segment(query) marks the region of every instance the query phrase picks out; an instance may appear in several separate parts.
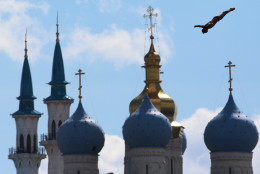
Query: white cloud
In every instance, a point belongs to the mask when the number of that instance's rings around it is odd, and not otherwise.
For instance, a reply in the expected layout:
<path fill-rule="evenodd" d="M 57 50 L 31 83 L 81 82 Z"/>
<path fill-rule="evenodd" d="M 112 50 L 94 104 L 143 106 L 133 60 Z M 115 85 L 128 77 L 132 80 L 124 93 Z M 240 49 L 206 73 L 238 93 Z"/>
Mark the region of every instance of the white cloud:
<path fill-rule="evenodd" d="M 105 138 L 105 144 L 100 154 L 99 161 L 99 167 L 100 173 L 107 173 L 112 172 L 115 174 L 123 174 L 124 168 L 124 159 L 125 149 L 124 140 L 121 138 L 115 135 L 107 135 L 106 133 Z"/>
<path fill-rule="evenodd" d="M 206 126 L 210 120 L 220 112 L 220 108 L 215 111 L 211 111 L 205 108 L 198 108 L 192 116 L 180 122 L 185 127 L 185 131 L 187 139 L 187 148 L 183 158 L 184 162 L 183 168 L 184 172 L 184 174 L 194 174 L 194 170 L 196 173 L 205 174 L 209 174 L 210 172 L 210 159 L 209 152 L 205 144 L 204 143 L 204 131 Z"/>
<path fill-rule="evenodd" d="M 64 52 L 65 58 L 70 58 L 74 60 L 79 57 L 83 57 L 88 60 L 94 61 L 95 60 L 100 60 L 100 59 L 114 63 L 116 67 L 121 67 L 122 65 L 136 63 L 143 64 L 143 59 L 144 55 L 148 50 L 144 51 L 144 31 L 140 29 L 135 29 L 129 32 L 129 31 L 122 29 L 118 29 L 114 24 L 111 28 L 107 29 L 100 33 L 92 33 L 89 28 L 81 28 L 77 27 L 70 36 L 68 43 L 65 47 Z M 170 49 L 172 42 L 166 34 L 160 33 L 160 49 L 163 55 L 161 55 L 162 61 L 168 58 L 172 53 Z M 149 49 L 148 45 L 146 49 Z"/>
<path fill-rule="evenodd" d="M 1 37 L 0 44 L 0 50 L 6 54 L 12 59 L 16 60 L 18 59 L 22 60 L 23 58 L 24 41 L 24 37 L 26 26 L 28 29 L 28 53 L 30 58 L 34 59 L 38 56 L 42 46 L 45 44 L 44 37 L 39 36 L 43 36 L 44 30 L 39 27 L 39 23 L 37 19 L 30 16 L 29 13 L 32 10 L 42 11 L 43 13 L 47 13 L 49 6 L 45 3 L 32 3 L 28 1 L 23 1 L 10 0 L 6 1 L 0 1 L 0 39 Z"/>

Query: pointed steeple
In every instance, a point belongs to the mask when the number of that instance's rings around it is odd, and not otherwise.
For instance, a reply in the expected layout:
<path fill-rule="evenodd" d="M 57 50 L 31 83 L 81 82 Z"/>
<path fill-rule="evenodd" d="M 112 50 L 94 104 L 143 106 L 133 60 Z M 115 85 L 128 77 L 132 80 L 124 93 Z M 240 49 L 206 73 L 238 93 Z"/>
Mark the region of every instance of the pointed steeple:
<path fill-rule="evenodd" d="M 25 40 L 25 49 L 24 61 L 23 65 L 21 81 L 20 88 L 20 96 L 16 98 L 19 100 L 20 100 L 19 106 L 19 110 L 17 112 L 13 113 L 13 115 L 17 115 L 32 114 L 41 115 L 41 113 L 35 110 L 34 109 L 34 101 L 36 98 L 33 94 L 32 81 L 30 69 L 27 52 L 28 51 L 27 46 L 27 31 L 26 29 Z"/>
<path fill-rule="evenodd" d="M 66 85 L 70 83 L 65 80 L 65 76 L 64 67 L 63 58 L 60 45 L 59 39 L 59 35 L 58 26 L 59 26 L 58 21 L 58 15 L 57 18 L 57 22 L 56 27 L 57 25 L 57 30 L 56 37 L 57 35 L 56 42 L 54 53 L 52 71 L 52 80 L 47 84 L 51 85 L 51 96 L 50 96 L 44 100 L 46 101 L 51 100 L 73 100 L 73 99 L 66 95 Z"/>

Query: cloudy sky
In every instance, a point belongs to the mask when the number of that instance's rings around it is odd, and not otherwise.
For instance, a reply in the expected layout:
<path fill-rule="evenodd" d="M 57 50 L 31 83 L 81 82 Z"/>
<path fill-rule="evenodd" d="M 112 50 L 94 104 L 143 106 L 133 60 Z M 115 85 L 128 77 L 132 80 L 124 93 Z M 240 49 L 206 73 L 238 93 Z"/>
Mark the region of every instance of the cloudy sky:
<path fill-rule="evenodd" d="M 188 142 L 188 147 L 184 157 L 184 174 L 194 174 L 194 171 L 201 174 L 208 174 L 210 169 L 209 153 L 203 141 L 203 133 L 206 125 L 221 109 L 225 105 L 228 98 L 228 70 L 223 67 L 230 61 L 237 65 L 233 70 L 233 93 L 236 104 L 247 115 L 253 119 L 260 129 L 260 77 L 259 41 L 260 37 L 260 0 L 247 1 L 237 0 L 188 0 L 184 1 L 164 0 L 76 0 L 72 1 L 56 0 L 0 0 L 0 56 L 1 98 L 0 102 L 2 114 L 0 139 L 1 137 L 0 156 L 1 170 L 10 174 L 15 174 L 16 170 L 12 161 L 7 159 L 8 155 L 8 149 L 15 146 L 16 129 L 14 119 L 9 115 L 18 109 L 18 102 L 16 98 L 19 94 L 21 73 L 24 51 L 24 36 L 26 28 L 28 29 L 28 50 L 33 82 L 34 94 L 37 98 L 34 108 L 43 113 L 38 125 L 38 134 L 47 133 L 47 109 L 42 100 L 50 95 L 50 88 L 47 84 L 51 79 L 51 72 L 56 33 L 56 15 L 59 11 L 60 36 L 67 81 L 72 83 L 66 87 L 68 95 L 74 98 L 75 102 L 71 107 L 71 114 L 75 111 L 77 104 L 78 86 L 78 78 L 74 75 L 80 67 L 86 74 L 83 79 L 83 103 L 88 114 L 100 123 L 106 134 L 106 144 L 100 156 L 99 166 L 101 174 L 113 171 L 117 174 L 123 174 L 124 142 L 122 138 L 122 126 L 125 120 L 129 115 L 129 102 L 143 90 L 144 82 L 143 56 L 148 51 L 149 43 L 148 34 L 145 29 L 147 21 L 142 17 L 149 5 L 153 6 L 159 16 L 156 20 L 155 42 L 156 50 L 160 53 L 163 75 L 161 75 L 162 87 L 176 102 L 178 106 L 177 120 L 185 126 Z M 206 34 L 202 34 L 200 29 L 194 29 L 193 26 L 197 24 L 204 24 L 223 11 L 235 6 L 235 11 L 229 14 Z M 254 150 L 254 167 L 255 173 L 260 173 L 260 166 L 255 165 L 260 162 L 260 146 Z M 40 170 L 40 174 L 47 174 L 47 160 L 43 160 Z"/>

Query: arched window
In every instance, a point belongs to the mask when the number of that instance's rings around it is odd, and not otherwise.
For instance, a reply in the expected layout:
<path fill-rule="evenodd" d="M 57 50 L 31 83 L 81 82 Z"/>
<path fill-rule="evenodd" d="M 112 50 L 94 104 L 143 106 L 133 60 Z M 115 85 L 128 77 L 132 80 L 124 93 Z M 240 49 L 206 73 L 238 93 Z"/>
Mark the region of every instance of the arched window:
<path fill-rule="evenodd" d="M 58 128 L 62 125 L 62 121 L 60 120 L 58 124 Z"/>
<path fill-rule="evenodd" d="M 232 174 L 231 168 L 229 168 L 229 174 Z"/>
<path fill-rule="evenodd" d="M 20 152 L 24 152 L 24 138 L 22 134 L 20 136 L 20 141 L 19 139 L 20 143 L 19 145 L 18 154 Z"/>
<path fill-rule="evenodd" d="M 36 153 L 37 153 L 37 144 L 36 135 L 34 135 L 33 146 L 33 152 Z"/>
<path fill-rule="evenodd" d="M 56 124 L 54 120 L 53 119 L 52 126 L 51 139 L 56 139 Z"/>
<path fill-rule="evenodd" d="M 80 171 L 77 171 L 77 174 L 80 174 Z"/>
<path fill-rule="evenodd" d="M 148 165 L 146 165 L 146 174 L 148 174 Z"/>
<path fill-rule="evenodd" d="M 28 133 L 27 138 L 27 153 L 31 153 L 31 137 Z"/>

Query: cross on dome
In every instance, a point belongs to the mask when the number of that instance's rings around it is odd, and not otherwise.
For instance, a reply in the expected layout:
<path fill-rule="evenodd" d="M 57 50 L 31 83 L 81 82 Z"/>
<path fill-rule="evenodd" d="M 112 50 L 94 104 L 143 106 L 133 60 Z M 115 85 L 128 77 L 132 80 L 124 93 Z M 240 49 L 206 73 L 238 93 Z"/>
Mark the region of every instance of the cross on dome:
<path fill-rule="evenodd" d="M 81 104 L 82 95 L 81 94 L 81 87 L 82 89 L 81 80 L 81 75 L 84 75 L 85 73 L 81 71 L 83 70 L 79 69 L 77 74 L 76 72 L 75 75 L 79 75 L 79 89 L 78 87 L 79 93 L 79 98 Z"/>
<path fill-rule="evenodd" d="M 226 67 L 224 68 L 229 67 L 229 81 L 228 81 L 230 84 L 230 89 L 229 87 L 230 95 L 232 95 L 232 89 L 233 91 L 232 84 L 232 79 L 233 81 L 231 74 L 231 68 L 236 66 L 231 64 L 233 63 L 230 61 L 229 60 L 228 65 L 224 66 Z"/>
<path fill-rule="evenodd" d="M 152 17 L 157 17 L 158 15 L 158 13 L 154 13 L 154 10 L 150 5 L 147 10 L 148 14 L 144 14 L 144 18 L 147 18 L 147 16 L 150 20 L 150 27 L 148 29 L 149 32 L 150 30 L 151 34 L 150 38 L 152 41 L 152 43 L 154 38 L 153 33 L 153 28 L 155 28 L 155 24 L 157 23 L 153 23 L 152 19 L 154 18 Z"/>

